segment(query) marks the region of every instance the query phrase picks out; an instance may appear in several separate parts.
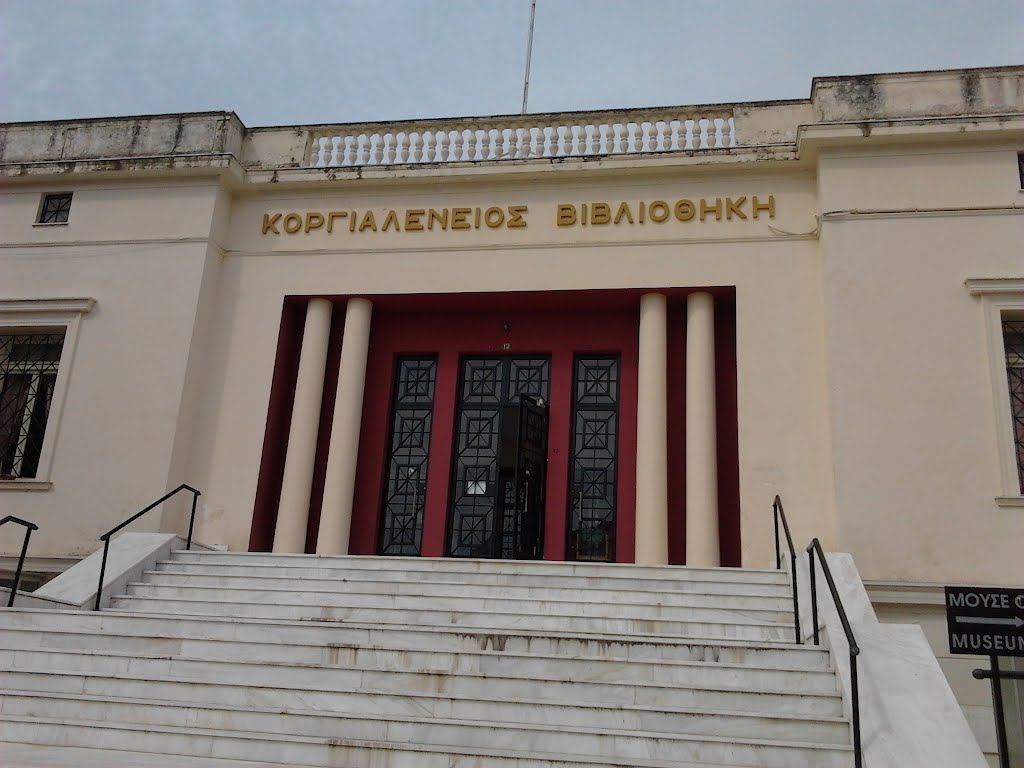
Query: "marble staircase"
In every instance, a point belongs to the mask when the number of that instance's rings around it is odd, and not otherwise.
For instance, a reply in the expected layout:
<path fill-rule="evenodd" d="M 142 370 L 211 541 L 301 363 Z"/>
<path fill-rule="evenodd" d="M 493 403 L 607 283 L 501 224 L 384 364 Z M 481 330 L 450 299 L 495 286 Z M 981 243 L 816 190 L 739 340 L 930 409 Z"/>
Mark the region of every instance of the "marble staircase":
<path fill-rule="evenodd" d="M 560 563 L 284 555 L 176 551 L 99 612 L 19 608 L 0 610 L 0 766 L 327 766 L 335 768 L 589 768 L 596 766 L 843 768 L 854 766 L 849 726 L 829 649 L 794 644 L 789 577 L 778 571 Z"/>

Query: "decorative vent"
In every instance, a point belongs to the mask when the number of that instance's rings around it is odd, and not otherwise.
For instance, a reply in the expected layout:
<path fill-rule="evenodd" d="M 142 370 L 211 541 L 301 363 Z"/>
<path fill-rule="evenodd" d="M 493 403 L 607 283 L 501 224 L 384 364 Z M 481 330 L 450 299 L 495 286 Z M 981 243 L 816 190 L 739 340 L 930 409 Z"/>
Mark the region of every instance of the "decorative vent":
<path fill-rule="evenodd" d="M 41 204 L 37 224 L 63 224 L 68 222 L 72 200 L 72 192 L 64 193 L 48 194 L 44 196 Z"/>

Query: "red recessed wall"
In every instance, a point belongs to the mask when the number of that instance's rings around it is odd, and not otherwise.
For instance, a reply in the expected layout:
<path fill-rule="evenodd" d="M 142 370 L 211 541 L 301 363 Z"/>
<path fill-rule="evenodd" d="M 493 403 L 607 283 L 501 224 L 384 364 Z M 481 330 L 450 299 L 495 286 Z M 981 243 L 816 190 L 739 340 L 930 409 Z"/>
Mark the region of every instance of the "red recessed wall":
<path fill-rule="evenodd" d="M 467 355 L 551 355 L 549 459 L 544 540 L 544 559 L 564 560 L 566 546 L 573 360 L 576 354 L 620 354 L 622 362 L 617 509 L 616 561 L 634 561 L 638 312 L 640 291 L 595 291 L 559 293 L 374 297 L 350 550 L 354 554 L 376 553 L 389 432 L 395 360 L 402 355 L 435 354 L 438 362 L 422 550 L 424 556 L 444 555 L 460 357 Z M 285 305 L 249 549 L 268 550 L 272 543 L 304 313 Z M 739 565 L 739 508 L 735 392 L 735 307 L 731 290 L 716 290 L 716 372 L 718 376 L 719 483 L 723 565 Z M 670 563 L 683 563 L 685 556 L 684 412 L 685 370 L 685 290 L 664 290 L 669 296 L 669 391 L 680 395 L 669 400 L 669 509 Z M 325 386 L 306 551 L 315 549 L 344 315 L 344 297 L 336 305 Z"/>

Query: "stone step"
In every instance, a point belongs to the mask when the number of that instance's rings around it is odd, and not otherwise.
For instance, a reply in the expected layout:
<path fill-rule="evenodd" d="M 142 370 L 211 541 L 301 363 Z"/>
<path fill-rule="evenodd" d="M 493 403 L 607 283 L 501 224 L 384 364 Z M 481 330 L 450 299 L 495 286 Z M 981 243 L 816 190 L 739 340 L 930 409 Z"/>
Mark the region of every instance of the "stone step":
<path fill-rule="evenodd" d="M 67 768 L 282 768 L 281 763 L 273 763 L 163 754 L 81 747 L 54 746 L 6 742 L 2 748 L 3 768 L 53 768 L 58 765 Z M 293 764 L 287 768 L 315 768 Z"/>
<path fill-rule="evenodd" d="M 232 644 L 221 641 L 192 641 L 189 653 L 181 650 L 169 653 L 166 644 L 143 651 L 115 647 L 119 654 L 154 657 L 191 658 L 217 661 L 309 666 L 314 663 L 329 669 L 366 670 L 388 669 L 397 671 L 526 678 L 540 681 L 569 679 L 579 682 L 629 683 L 644 682 L 668 685 L 723 685 L 736 688 L 750 683 L 759 688 L 781 688 L 790 685 L 799 691 L 829 693 L 837 690 L 834 672 L 760 668 L 739 664 L 691 661 L 678 662 L 575 658 L 565 656 L 521 655 L 495 651 L 458 652 L 416 651 L 334 646 L 326 650 L 327 661 L 312 662 L 295 654 L 276 654 L 285 658 L 265 658 L 254 651 L 254 644 Z M 65 648 L 42 647 L 26 638 L 8 637 L 3 649 L 10 651 L 51 650 L 106 654 L 111 647 L 85 648 L 81 647 Z"/>
<path fill-rule="evenodd" d="M 0 647 L 11 649 L 83 650 L 100 651 L 113 648 L 122 653 L 157 654 L 230 661 L 234 660 L 329 666 L 357 666 L 373 659 L 373 665 L 401 668 L 462 668 L 475 663 L 478 655 L 537 660 L 531 664 L 543 662 L 553 666 L 566 660 L 565 673 L 582 664 L 593 666 L 607 662 L 647 665 L 637 668 L 640 674 L 647 668 L 655 673 L 671 664 L 688 663 L 715 663 L 747 669 L 763 669 L 783 673 L 808 671 L 808 667 L 786 662 L 799 661 L 797 657 L 782 657 L 766 665 L 754 649 L 708 646 L 693 650 L 687 659 L 645 659 L 607 653 L 603 656 L 579 655 L 564 652 L 554 653 L 478 647 L 453 650 L 420 649 L 404 647 L 401 638 L 384 638 L 386 645 L 376 646 L 360 643 L 331 642 L 322 644 L 304 644 L 250 640 L 206 639 L 163 635 L 72 632 L 0 627 Z M 814 674 L 831 676 L 835 672 L 822 666 Z"/>
<path fill-rule="evenodd" d="M 70 696 L 84 701 L 128 697 L 143 701 L 151 700 L 178 708 L 277 712 L 289 716 L 294 714 L 347 716 L 385 720 L 433 719 L 437 720 L 477 722 L 503 727 L 536 726 L 556 727 L 563 731 L 637 731 L 655 734 L 717 736 L 842 744 L 850 744 L 850 724 L 839 717 L 776 715 L 694 709 L 685 710 L 645 707 L 604 707 L 529 699 L 463 698 L 430 694 L 362 693 L 358 692 L 308 693 L 250 686 L 119 680 L 120 688 L 106 678 L 103 685 L 91 684 L 84 690 L 7 690 L 0 698 L 0 712 L 17 715 L 50 716 L 53 712 L 32 712 L 4 703 L 4 699 L 19 698 L 45 700 Z M 253 730 L 238 715 L 229 729 Z M 300 733 L 291 725 L 273 726 L 271 732 Z M 154 722 L 127 714 L 125 722 Z"/>
<path fill-rule="evenodd" d="M 151 649 L 201 657 L 205 654 L 191 652 L 194 641 L 226 641 L 270 647 L 282 644 L 284 654 L 296 653 L 311 663 L 325 663 L 335 648 L 359 647 L 456 652 L 492 650 L 518 654 L 564 655 L 585 658 L 607 658 L 676 661 L 711 661 L 786 669 L 832 670 L 828 649 L 790 643 L 764 643 L 665 636 L 660 638 L 509 629 L 502 632 L 469 632 L 456 626 L 427 627 L 404 625 L 319 624 L 224 617 L 194 617 L 83 611 L 65 612 L 18 608 L 0 611 L 0 647 L 5 647 L 3 632 L 7 629 L 30 633 L 38 647 L 77 647 L 118 648 L 128 652 L 147 652 Z"/>
<path fill-rule="evenodd" d="M 550 615 L 497 614 L 489 612 L 431 610 L 425 607 L 417 609 L 387 609 L 372 607 L 339 607 L 308 605 L 287 605 L 240 602 L 224 600 L 171 599 L 149 598 L 124 595 L 114 597 L 111 602 L 111 609 L 175 615 L 216 615 L 304 621 L 416 625 L 451 625 L 465 628 L 502 630 L 512 628 L 571 631 L 585 633 L 603 633 L 656 636 L 673 635 L 708 638 L 727 638 L 760 641 L 782 641 L 793 637 L 793 628 L 782 623 L 770 624 L 745 621 L 738 617 L 726 616 L 714 621 L 679 621 L 648 619 L 577 617 Z"/>
<path fill-rule="evenodd" d="M 812 673 L 791 673 L 782 686 L 758 685 L 753 677 L 731 685 L 738 673 L 734 668 L 716 669 L 715 665 L 691 665 L 692 682 L 668 685 L 661 681 L 616 682 L 525 678 L 517 675 L 495 676 L 465 672 L 458 674 L 371 668 L 355 669 L 213 660 L 104 652 L 0 649 L 0 669 L 4 670 L 5 686 L 27 688 L 14 682 L 22 672 L 47 673 L 55 678 L 64 675 L 116 676 L 230 684 L 237 683 L 321 691 L 381 691 L 395 693 L 421 692 L 473 698 L 534 699 L 573 703 L 581 700 L 594 704 L 660 706 L 678 708 L 705 707 L 709 709 L 780 714 L 795 713 L 840 716 L 843 703 L 834 689 L 822 692 Z"/>
<path fill-rule="evenodd" d="M 344 555 L 277 554 L 253 552 L 186 551 L 179 550 L 172 553 L 172 560 L 180 563 L 223 564 L 252 566 L 263 565 L 274 567 L 295 566 L 370 571 L 400 570 L 408 574 L 427 571 L 454 574 L 495 573 L 510 576 L 525 574 L 558 578 L 564 576 L 591 576 L 604 578 L 651 579 L 667 583 L 691 580 L 722 582 L 731 581 L 743 583 L 789 584 L 787 572 L 781 570 L 740 568 L 701 568 L 682 566 L 647 566 L 613 563 L 579 563 L 555 561 L 522 561 L 457 558 L 391 557 Z"/>
<path fill-rule="evenodd" d="M 304 589 L 305 585 L 292 583 L 285 588 L 264 588 L 261 583 L 253 587 L 248 579 L 236 586 L 199 585 L 187 580 L 179 584 L 136 582 L 128 584 L 128 594 L 137 598 L 219 600 L 265 605 L 318 606 L 416 611 L 424 610 L 452 612 L 470 611 L 492 614 L 510 614 L 518 616 L 549 616 L 633 619 L 666 621 L 731 622 L 778 624 L 792 618 L 791 612 L 773 609 L 714 606 L 680 606 L 657 604 L 601 603 L 573 600 L 539 599 L 499 596 L 368 594 L 346 591 L 312 591 Z"/>
<path fill-rule="evenodd" d="M 177 559 L 160 561 L 156 565 L 157 570 L 189 573 L 200 570 L 205 573 L 241 576 L 264 575 L 290 579 L 317 579 L 357 582 L 470 584 L 478 586 L 536 587 L 545 588 L 556 587 L 581 591 L 597 590 L 674 594 L 689 593 L 779 597 L 792 600 L 791 587 L 787 580 L 749 581 L 716 578 L 717 570 L 705 570 L 687 579 L 644 578 L 623 576 L 583 575 L 489 571 L 463 572 L 425 569 L 405 570 L 399 567 L 366 569 L 320 566 L 317 559 L 307 559 L 304 565 L 295 564 L 294 560 L 248 565 L 245 559 L 222 562 L 202 558 L 192 563 Z"/>
<path fill-rule="evenodd" d="M 633 605 L 655 605 L 771 610 L 788 614 L 792 612 L 791 594 L 758 595 L 642 590 L 619 590 L 596 588 L 563 587 L 560 580 L 550 580 L 548 585 L 541 586 L 510 584 L 480 584 L 475 581 L 404 581 L 381 579 L 332 578 L 305 574 L 278 574 L 278 568 L 264 576 L 263 569 L 249 569 L 257 573 L 221 573 L 215 568 L 196 568 L 166 564 L 158 570 L 144 572 L 143 581 L 149 584 L 229 588 L 294 589 L 299 584 L 304 592 L 344 592 L 352 594 L 389 594 L 428 597 L 434 596 L 476 598 L 500 597 L 536 601 L 569 601 L 604 604 Z M 740 586 L 732 582 L 725 583 L 733 588 Z"/>
<path fill-rule="evenodd" d="M 541 699 L 510 699 L 462 697 L 418 692 L 311 691 L 306 689 L 274 688 L 252 684 L 192 682 L 118 676 L 51 675 L 42 680 L 43 673 L 16 672 L 16 680 L 27 684 L 24 688 L 12 687 L 25 695 L 74 694 L 96 699 L 114 696 L 134 697 L 187 706 L 197 705 L 245 709 L 253 707 L 275 710 L 356 713 L 381 717 L 430 717 L 459 720 L 477 720 L 506 723 L 559 725 L 568 730 L 583 728 L 648 731 L 656 733 L 725 736 L 759 739 L 783 738 L 794 741 L 848 744 L 850 739 L 849 723 L 842 717 L 816 714 L 778 714 L 710 709 L 706 707 L 685 708 L 605 705 L 588 702 L 559 702 Z"/>
<path fill-rule="evenodd" d="M 371 720 L 366 723 L 369 732 L 382 732 L 386 740 L 275 734 L 262 730 L 248 732 L 204 727 L 130 724 L 111 720 L 73 719 L 9 715 L 0 724 L 0 740 L 36 743 L 59 743 L 75 746 L 98 746 L 176 754 L 272 761 L 281 763 L 354 768 L 468 768 L 481 765 L 522 768 L 529 766 L 634 766 L 644 768 L 659 766 L 685 766 L 687 761 L 764 768 L 848 768 L 852 763 L 849 747 L 796 744 L 784 742 L 688 737 L 646 739 L 640 735 L 577 737 L 554 732 L 548 739 L 542 729 L 508 731 L 511 743 L 503 743 L 504 730 L 487 724 L 479 728 L 484 743 L 476 747 L 429 743 L 448 737 L 449 729 L 432 722 L 384 724 Z M 558 745 L 558 738 L 569 738 L 574 745 L 602 751 L 565 753 Z M 671 751 L 670 756 L 650 758 L 648 748 Z M 553 743 L 559 752 L 543 752 L 539 745 Z M 266 722 L 274 723 L 280 715 L 266 712 Z M 469 728 L 454 723 L 462 736 Z M 622 755 L 619 749 L 638 753 Z"/>

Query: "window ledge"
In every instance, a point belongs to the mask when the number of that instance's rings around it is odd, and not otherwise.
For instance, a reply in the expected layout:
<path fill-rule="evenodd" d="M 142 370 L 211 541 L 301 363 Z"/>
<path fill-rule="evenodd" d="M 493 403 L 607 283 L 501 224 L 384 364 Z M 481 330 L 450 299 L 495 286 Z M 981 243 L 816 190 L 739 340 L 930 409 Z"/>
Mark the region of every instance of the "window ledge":
<path fill-rule="evenodd" d="M 46 491 L 52 489 L 52 482 L 48 481 L 31 479 L 0 479 L 0 490 L 31 491 Z"/>
<path fill-rule="evenodd" d="M 1024 507 L 1024 496 L 1000 496 L 995 498 L 996 504 L 1000 507 Z"/>
<path fill-rule="evenodd" d="M 47 227 L 64 226 L 68 226 L 70 222 L 64 221 L 66 222 L 35 222 L 31 225 L 34 227 Z"/>

